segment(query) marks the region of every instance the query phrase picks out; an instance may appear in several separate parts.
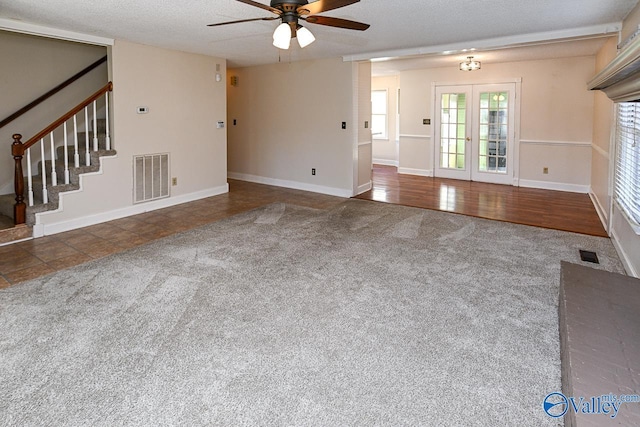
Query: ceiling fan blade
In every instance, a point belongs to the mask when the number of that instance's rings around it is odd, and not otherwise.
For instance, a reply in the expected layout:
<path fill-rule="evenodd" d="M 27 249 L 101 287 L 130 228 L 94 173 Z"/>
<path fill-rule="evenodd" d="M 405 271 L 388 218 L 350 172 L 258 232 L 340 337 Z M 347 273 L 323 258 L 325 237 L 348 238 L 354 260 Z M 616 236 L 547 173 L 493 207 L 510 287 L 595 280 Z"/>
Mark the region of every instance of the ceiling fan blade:
<path fill-rule="evenodd" d="M 225 22 L 212 24 L 208 24 L 207 26 L 212 27 L 225 25 L 232 24 L 247 22 L 263 20 L 261 21 L 269 21 L 273 20 L 280 19 L 279 17 L 265 17 L 263 18 L 257 18 L 247 19 L 232 21 Z"/>
<path fill-rule="evenodd" d="M 363 31 L 369 28 L 371 25 L 339 18 L 320 16 L 311 16 L 306 18 L 305 17 L 306 22 L 316 24 L 347 29 Z"/>
<path fill-rule="evenodd" d="M 298 13 L 305 15 L 312 15 L 335 9 L 353 4 L 358 2 L 361 0 L 316 0 L 318 1 L 301 6 L 297 9 Z"/>
<path fill-rule="evenodd" d="M 266 10 L 270 11 L 278 15 L 279 15 L 283 12 L 278 9 L 274 8 L 268 5 L 265 5 L 261 3 L 251 0 L 237 0 L 237 1 L 250 5 Z"/>

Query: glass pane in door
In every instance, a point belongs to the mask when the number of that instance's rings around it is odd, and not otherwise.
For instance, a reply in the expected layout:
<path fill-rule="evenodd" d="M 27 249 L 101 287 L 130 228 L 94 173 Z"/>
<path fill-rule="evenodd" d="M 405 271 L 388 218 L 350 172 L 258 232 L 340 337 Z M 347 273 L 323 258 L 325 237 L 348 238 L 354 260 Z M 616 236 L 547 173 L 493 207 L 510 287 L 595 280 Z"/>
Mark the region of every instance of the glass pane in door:
<path fill-rule="evenodd" d="M 480 94 L 480 106 L 479 159 L 479 171 L 506 174 L 507 172 L 507 144 L 509 127 L 508 118 L 508 92 L 484 92 Z"/>
<path fill-rule="evenodd" d="M 466 147 L 465 143 L 466 133 L 466 94 L 448 93 L 450 94 L 442 94 L 441 101 L 441 122 L 440 145 L 440 168 L 453 169 L 465 169 L 465 154 Z"/>

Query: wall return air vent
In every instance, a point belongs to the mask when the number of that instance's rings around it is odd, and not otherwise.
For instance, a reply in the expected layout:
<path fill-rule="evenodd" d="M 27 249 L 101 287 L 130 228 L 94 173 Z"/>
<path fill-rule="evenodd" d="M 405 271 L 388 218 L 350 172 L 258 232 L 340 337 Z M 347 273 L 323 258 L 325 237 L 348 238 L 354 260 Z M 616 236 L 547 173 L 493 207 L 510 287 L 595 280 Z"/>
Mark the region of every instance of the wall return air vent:
<path fill-rule="evenodd" d="M 169 197 L 169 191 L 170 187 L 169 178 L 169 153 L 162 153 L 160 154 L 154 154 L 134 156 L 133 162 L 134 184 L 134 203 L 144 202 Z"/>

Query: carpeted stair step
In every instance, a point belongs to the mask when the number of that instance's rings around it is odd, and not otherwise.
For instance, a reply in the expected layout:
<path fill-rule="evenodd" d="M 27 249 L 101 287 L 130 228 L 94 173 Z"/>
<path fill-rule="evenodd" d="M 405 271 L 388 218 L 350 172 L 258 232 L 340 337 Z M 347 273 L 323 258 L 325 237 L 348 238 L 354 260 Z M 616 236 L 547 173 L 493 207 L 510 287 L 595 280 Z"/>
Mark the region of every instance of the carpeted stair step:
<path fill-rule="evenodd" d="M 100 149 L 99 151 L 90 151 L 90 165 L 86 165 L 83 152 L 81 156 L 80 166 L 76 168 L 73 162 L 69 162 L 70 183 L 78 183 L 78 177 L 82 174 L 84 174 L 98 171 L 100 167 L 100 157 L 105 157 L 114 156 L 117 152 L 114 150 L 110 150 Z M 58 183 L 64 183 L 64 164 L 58 165 L 57 163 L 56 168 L 58 176 Z"/>
<path fill-rule="evenodd" d="M 69 175 L 69 184 L 64 184 L 64 145 L 56 147 L 56 157 L 55 166 L 58 185 L 52 185 L 51 173 L 52 167 L 52 160 L 45 160 L 45 166 L 47 185 L 48 203 L 43 204 L 42 161 L 38 162 L 37 168 L 32 169 L 32 189 L 35 206 L 27 206 L 27 224 L 32 225 L 36 222 L 34 214 L 57 209 L 59 204 L 59 197 L 60 193 L 79 189 L 79 177 L 83 174 L 97 172 L 100 168 L 100 157 L 107 157 L 116 155 L 116 150 L 106 150 L 106 119 L 98 119 L 96 123 L 98 139 L 98 151 L 93 151 L 93 121 L 89 135 L 90 166 L 86 166 L 86 132 L 78 132 L 78 151 L 80 163 L 79 167 L 75 168 L 75 147 L 72 141 L 68 141 L 67 148 Z M 15 194 L 0 195 L 0 214 L 12 219 L 15 200 Z M 28 205 L 28 178 L 24 176 L 25 194 L 25 201 Z"/>
<path fill-rule="evenodd" d="M 69 162 L 69 184 L 75 185 L 79 184 L 79 176 L 88 173 L 97 172 L 100 167 L 100 157 L 112 156 L 116 154 L 116 150 L 98 150 L 100 151 L 90 153 L 90 165 L 86 167 L 83 157 L 79 167 L 75 168 L 73 162 Z M 57 186 L 54 186 L 51 177 L 50 169 L 51 167 L 51 161 L 46 161 L 47 179 L 47 187 L 50 194 L 51 189 L 63 185 L 65 181 L 64 164 L 56 161 Z M 34 199 L 43 200 L 42 193 L 42 175 L 37 175 L 32 178 L 32 189 L 34 193 Z M 25 186 L 27 186 L 27 177 L 25 177 Z"/>
<path fill-rule="evenodd" d="M 56 153 L 57 165 L 60 164 L 64 165 L 64 145 L 56 147 Z M 78 153 L 82 164 L 85 160 L 86 150 L 84 143 L 84 139 L 79 140 Z M 74 161 L 75 151 L 75 147 L 72 143 L 67 146 L 67 157 L 70 165 L 72 165 Z M 106 141 L 104 136 L 99 137 L 98 150 L 106 150 Z M 93 143 L 91 139 L 89 149 L 90 153 L 93 152 Z"/>
<path fill-rule="evenodd" d="M 98 132 L 98 149 L 106 149 L 106 134 L 102 132 Z M 86 141 L 85 132 L 78 132 L 78 139 L 80 151 L 84 151 Z M 93 133 L 91 130 L 89 133 L 89 144 L 90 150 L 93 150 Z"/>
<path fill-rule="evenodd" d="M 32 226 L 35 222 L 35 214 L 51 210 L 57 209 L 59 204 L 59 196 L 61 193 L 80 189 L 80 175 L 88 173 L 97 172 L 100 168 L 100 157 L 107 157 L 116 155 L 116 150 L 98 150 L 100 151 L 90 153 L 91 157 L 91 166 L 86 166 L 74 167 L 72 161 L 69 165 L 69 184 L 64 184 L 64 164 L 57 161 L 56 165 L 58 185 L 52 185 L 50 173 L 47 173 L 47 185 L 48 203 L 43 203 L 43 188 L 41 175 L 36 175 L 32 177 L 32 187 L 34 202 L 33 206 L 27 206 L 27 224 Z M 15 203 L 15 195 L 10 194 L 0 196 L 0 214 L 13 218 L 13 207 Z M 25 202 L 28 205 L 28 178 L 24 176 L 25 188 Z M 45 165 L 50 172 L 50 160 Z"/>
<path fill-rule="evenodd" d="M 42 196 L 42 185 L 36 186 L 34 181 L 34 206 L 27 206 L 26 211 L 26 222 L 29 226 L 35 224 L 35 214 L 57 209 L 59 205 L 59 197 L 60 193 L 77 190 L 81 187 L 76 183 L 65 184 L 54 186 L 48 186 L 48 203 L 43 203 Z M 25 195 L 25 203 L 29 204 L 27 198 Z"/>

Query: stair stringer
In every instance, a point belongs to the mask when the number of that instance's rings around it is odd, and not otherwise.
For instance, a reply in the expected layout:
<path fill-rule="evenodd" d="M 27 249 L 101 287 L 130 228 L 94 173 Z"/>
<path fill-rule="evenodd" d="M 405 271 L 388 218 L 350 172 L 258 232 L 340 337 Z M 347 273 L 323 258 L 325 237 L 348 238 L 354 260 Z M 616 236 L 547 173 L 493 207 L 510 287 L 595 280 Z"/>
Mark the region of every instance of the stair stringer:
<path fill-rule="evenodd" d="M 169 197 L 142 203 L 133 203 L 133 184 L 132 157 L 127 145 L 114 156 L 105 157 L 101 158 L 99 171 L 79 175 L 79 189 L 60 194 L 60 207 L 55 211 L 50 211 L 36 214 L 36 222 L 34 226 L 34 237 L 46 236 L 90 226 L 143 213 L 219 195 L 229 193 L 229 184 L 225 183 L 218 186 L 199 189 L 195 191 L 181 194 L 173 194 Z"/>
<path fill-rule="evenodd" d="M 99 156 L 98 169 L 97 171 L 81 173 L 78 174 L 78 184 L 76 189 L 71 189 L 67 191 L 62 191 L 57 195 L 58 199 L 57 208 L 37 213 L 35 213 L 35 222 L 33 226 L 33 237 L 35 238 L 42 237 L 50 233 L 46 233 L 45 226 L 42 221 L 42 216 L 48 216 L 63 212 L 64 210 L 64 198 L 70 195 L 84 192 L 85 188 L 85 184 L 84 180 L 88 177 L 92 176 L 103 175 L 105 171 L 103 171 L 105 160 L 112 159 L 117 159 L 117 153 L 112 155 L 105 155 Z"/>

